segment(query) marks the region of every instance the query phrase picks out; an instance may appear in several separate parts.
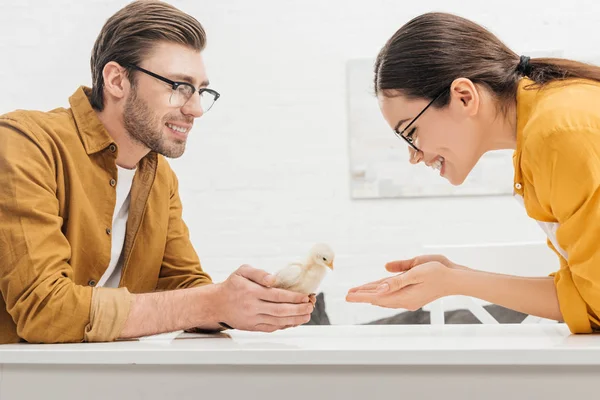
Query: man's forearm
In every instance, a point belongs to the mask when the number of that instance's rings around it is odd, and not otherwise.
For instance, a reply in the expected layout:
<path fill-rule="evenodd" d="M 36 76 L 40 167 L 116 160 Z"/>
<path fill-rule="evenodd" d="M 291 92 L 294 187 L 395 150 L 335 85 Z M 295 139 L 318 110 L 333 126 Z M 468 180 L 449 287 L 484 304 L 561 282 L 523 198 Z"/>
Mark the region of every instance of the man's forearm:
<path fill-rule="evenodd" d="M 552 277 L 520 277 L 473 270 L 455 270 L 455 276 L 456 290 L 457 294 L 474 297 L 527 314 L 558 321 L 563 320 L 553 279 Z"/>
<path fill-rule="evenodd" d="M 216 330 L 220 328 L 216 319 L 218 303 L 216 285 L 210 284 L 200 287 L 153 293 L 135 295 L 130 312 L 120 336 L 121 339 L 132 338 L 194 328 L 201 328 L 209 330 Z"/>

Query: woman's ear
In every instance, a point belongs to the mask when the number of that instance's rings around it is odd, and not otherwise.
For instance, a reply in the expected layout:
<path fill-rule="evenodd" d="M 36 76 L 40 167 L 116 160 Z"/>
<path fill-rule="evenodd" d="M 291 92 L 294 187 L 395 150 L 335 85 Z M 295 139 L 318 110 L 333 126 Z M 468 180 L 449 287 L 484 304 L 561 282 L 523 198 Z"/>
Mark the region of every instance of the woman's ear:
<path fill-rule="evenodd" d="M 464 78 L 457 78 L 452 82 L 450 90 L 450 99 L 451 105 L 456 112 L 471 117 L 477 114 L 479 107 L 480 98 L 478 88 L 470 79 Z"/>

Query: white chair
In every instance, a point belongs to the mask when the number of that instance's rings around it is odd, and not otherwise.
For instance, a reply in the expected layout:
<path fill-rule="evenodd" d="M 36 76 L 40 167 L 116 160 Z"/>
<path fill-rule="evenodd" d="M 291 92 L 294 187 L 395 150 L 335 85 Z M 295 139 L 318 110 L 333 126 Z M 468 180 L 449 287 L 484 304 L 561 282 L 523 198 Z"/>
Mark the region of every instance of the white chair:
<path fill-rule="evenodd" d="M 559 262 L 557 257 L 547 246 L 545 242 L 524 242 L 520 243 L 494 243 L 455 245 L 426 245 L 422 247 L 422 254 L 442 254 L 454 262 L 484 271 L 523 276 L 546 276 L 559 268 Z M 459 309 L 468 309 L 483 324 L 496 324 L 500 323 L 482 306 L 489 304 L 481 300 L 463 296 L 450 296 L 434 301 L 423 308 L 430 310 L 431 324 L 445 324 L 445 311 Z M 526 324 L 537 323 L 557 323 L 555 321 L 528 315 L 522 323 Z"/>

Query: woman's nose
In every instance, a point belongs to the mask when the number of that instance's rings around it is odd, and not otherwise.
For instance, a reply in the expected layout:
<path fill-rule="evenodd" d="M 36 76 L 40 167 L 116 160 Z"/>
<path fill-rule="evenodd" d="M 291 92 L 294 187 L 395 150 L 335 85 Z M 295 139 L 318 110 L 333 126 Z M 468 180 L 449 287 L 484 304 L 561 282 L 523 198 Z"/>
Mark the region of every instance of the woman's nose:
<path fill-rule="evenodd" d="M 409 147 L 409 159 L 411 164 L 416 164 L 422 161 L 423 159 L 423 153 L 422 151 L 418 151 L 414 149 Z"/>

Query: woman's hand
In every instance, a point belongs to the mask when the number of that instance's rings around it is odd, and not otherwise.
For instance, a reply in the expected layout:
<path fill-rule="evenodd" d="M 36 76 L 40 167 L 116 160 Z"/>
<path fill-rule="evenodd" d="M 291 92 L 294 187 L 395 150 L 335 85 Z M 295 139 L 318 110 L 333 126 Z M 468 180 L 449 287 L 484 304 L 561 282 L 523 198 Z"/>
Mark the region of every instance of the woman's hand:
<path fill-rule="evenodd" d="M 389 308 L 400 308 L 413 311 L 441 297 L 456 294 L 455 271 L 462 270 L 469 270 L 469 268 L 453 263 L 444 256 L 436 255 L 419 256 L 409 260 L 394 261 L 386 264 L 386 269 L 391 272 L 400 273 L 392 277 L 386 278 L 351 289 L 345 299 L 349 302 L 362 302 Z"/>
<path fill-rule="evenodd" d="M 416 266 L 429 262 L 435 261 L 440 263 L 451 269 L 468 270 L 472 270 L 465 266 L 457 264 L 451 261 L 443 255 L 421 255 L 408 260 L 394 261 L 386 264 L 386 269 L 391 272 L 395 272 L 406 271 L 411 269 Z"/>
<path fill-rule="evenodd" d="M 361 302 L 391 308 L 400 308 L 414 311 L 438 298 L 450 295 L 462 295 L 476 298 L 526 314 L 559 321 L 564 321 L 560 308 L 556 289 L 553 277 L 521 277 L 475 270 L 453 263 L 446 258 L 438 255 L 432 256 L 427 255 L 414 258 L 410 260 L 389 262 L 386 266 L 386 270 L 400 274 L 351 289 L 346 298 L 348 302 Z"/>

